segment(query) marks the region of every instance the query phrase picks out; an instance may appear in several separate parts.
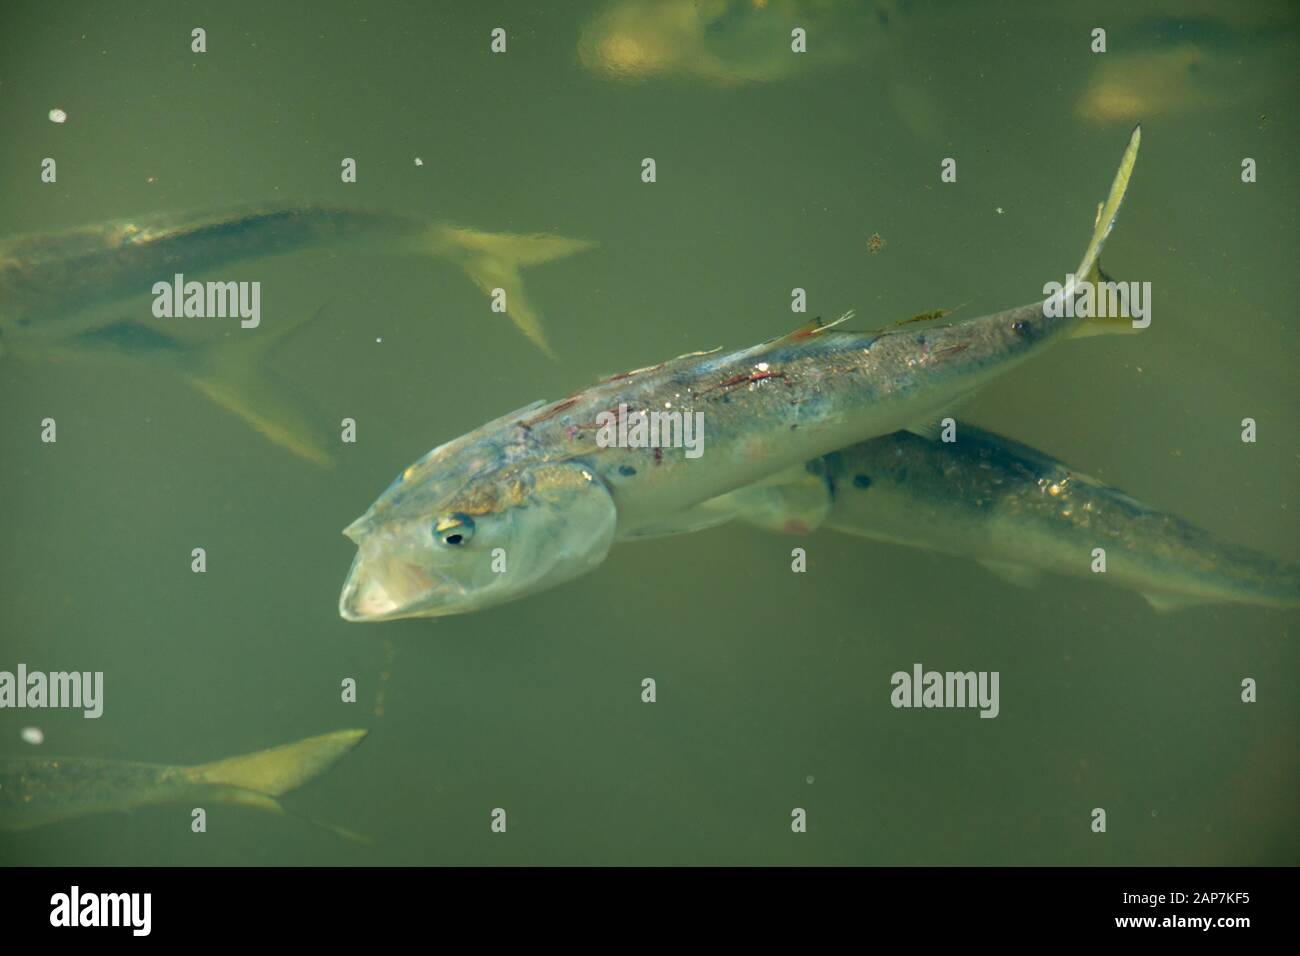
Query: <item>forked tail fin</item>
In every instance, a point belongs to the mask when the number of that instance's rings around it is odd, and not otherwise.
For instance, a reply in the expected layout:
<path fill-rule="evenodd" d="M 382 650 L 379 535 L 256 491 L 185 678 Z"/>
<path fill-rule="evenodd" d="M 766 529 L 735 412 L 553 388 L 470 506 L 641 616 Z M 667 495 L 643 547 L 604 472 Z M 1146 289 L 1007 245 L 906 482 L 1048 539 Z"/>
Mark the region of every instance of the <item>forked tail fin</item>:
<path fill-rule="evenodd" d="M 525 336 L 550 358 L 557 358 L 546 338 L 540 314 L 528 298 L 520 272 L 522 268 L 563 258 L 593 248 L 597 243 L 547 234 L 526 235 L 486 232 L 440 225 L 434 233 L 435 251 L 456 261 L 482 291 L 490 295 L 497 289 L 504 290 L 506 313 Z"/>

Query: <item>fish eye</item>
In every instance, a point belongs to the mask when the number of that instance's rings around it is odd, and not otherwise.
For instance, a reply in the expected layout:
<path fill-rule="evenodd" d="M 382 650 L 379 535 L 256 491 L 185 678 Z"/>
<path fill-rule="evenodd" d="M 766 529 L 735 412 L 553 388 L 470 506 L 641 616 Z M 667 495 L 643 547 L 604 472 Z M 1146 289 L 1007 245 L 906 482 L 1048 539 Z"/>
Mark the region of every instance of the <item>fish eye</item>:
<path fill-rule="evenodd" d="M 433 537 L 444 545 L 454 547 L 460 546 L 468 542 L 474 536 L 475 524 L 471 517 L 463 513 L 453 513 L 437 520 L 433 526 Z"/>

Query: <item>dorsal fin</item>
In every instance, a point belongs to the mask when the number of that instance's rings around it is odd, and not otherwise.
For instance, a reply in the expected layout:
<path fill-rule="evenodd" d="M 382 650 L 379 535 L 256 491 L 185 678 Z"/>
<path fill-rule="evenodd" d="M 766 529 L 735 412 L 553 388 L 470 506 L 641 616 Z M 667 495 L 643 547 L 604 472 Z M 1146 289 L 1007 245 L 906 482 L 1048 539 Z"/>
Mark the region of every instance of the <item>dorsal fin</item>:
<path fill-rule="evenodd" d="M 819 317 L 811 319 L 790 332 L 772 339 L 770 344 L 799 341 L 831 330 L 852 318 L 855 314 L 853 310 L 849 310 L 832 322 L 826 323 Z"/>

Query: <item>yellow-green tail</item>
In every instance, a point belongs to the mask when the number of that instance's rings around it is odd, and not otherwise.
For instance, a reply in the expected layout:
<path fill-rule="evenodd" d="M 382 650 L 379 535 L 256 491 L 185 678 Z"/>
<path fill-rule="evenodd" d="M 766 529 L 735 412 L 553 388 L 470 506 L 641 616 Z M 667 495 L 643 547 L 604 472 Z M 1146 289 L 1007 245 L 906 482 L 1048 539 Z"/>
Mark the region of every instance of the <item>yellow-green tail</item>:
<path fill-rule="evenodd" d="M 312 737 L 296 742 L 252 753 L 187 768 L 186 775 L 191 783 L 233 787 L 272 797 L 281 796 L 323 773 L 354 748 L 367 734 L 366 730 L 350 729 Z"/>
<path fill-rule="evenodd" d="M 527 295 L 520 269 L 563 258 L 593 248 L 597 243 L 548 234 L 526 234 L 493 233 L 443 225 L 435 228 L 430 238 L 433 251 L 456 261 L 481 290 L 490 295 L 496 288 L 504 291 L 506 298 L 506 314 L 523 334 L 546 355 L 553 360 L 556 356 L 546 337 L 540 311 L 534 307 Z"/>

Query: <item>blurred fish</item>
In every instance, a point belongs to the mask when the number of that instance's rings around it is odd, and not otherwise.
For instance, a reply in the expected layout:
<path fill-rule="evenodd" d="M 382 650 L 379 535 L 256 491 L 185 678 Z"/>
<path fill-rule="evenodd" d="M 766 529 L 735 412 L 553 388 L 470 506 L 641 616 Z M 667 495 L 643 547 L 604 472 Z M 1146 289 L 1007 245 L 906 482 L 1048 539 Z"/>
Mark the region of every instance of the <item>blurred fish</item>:
<path fill-rule="evenodd" d="M 609 79 L 637 81 L 655 78 L 687 78 L 725 86 L 778 81 L 812 66 L 823 67 L 850 62 L 876 47 L 894 3 L 844 3 L 833 0 L 616 0 L 600 10 L 584 27 L 579 42 L 579 57 L 586 69 Z M 791 32 L 797 27 L 805 29 L 810 40 L 807 54 L 793 54 Z"/>
<path fill-rule="evenodd" d="M 693 508 L 733 489 L 753 484 L 818 455 L 925 420 L 1051 345 L 1096 323 L 1048 307 L 1071 301 L 1084 290 L 1072 278 L 1059 297 L 944 327 L 919 328 L 910 323 L 871 332 L 848 332 L 815 322 L 758 346 L 728 353 L 697 353 L 614 377 L 560 401 L 535 403 L 436 448 L 408 467 L 345 533 L 358 549 L 339 600 L 340 615 L 350 621 L 375 621 L 465 613 L 509 601 L 569 580 L 601 564 L 614 541 L 689 530 L 714 517 Z M 708 447 L 695 456 L 603 436 L 610 420 L 629 411 L 676 415 L 676 445 L 683 448 L 686 423 L 706 422 Z M 1115 222 L 1136 161 L 1141 131 L 1134 129 L 1075 276 L 1094 276 L 1100 251 Z"/>
<path fill-rule="evenodd" d="M 332 461 L 307 414 L 299 410 L 263 377 L 263 357 L 295 330 L 281 321 L 236 331 L 216 346 L 189 345 L 173 332 L 196 327 L 183 321 L 167 320 L 165 331 L 157 321 L 122 319 L 120 302 L 149 294 L 155 282 L 171 283 L 176 273 L 200 274 L 254 258 L 340 244 L 440 257 L 455 263 L 484 291 L 504 289 L 506 314 L 537 348 L 554 358 L 539 314 L 527 295 L 519 270 L 591 248 L 593 243 L 546 234 L 526 235 L 488 233 L 407 216 L 309 204 L 281 204 L 201 216 L 168 216 L 88 227 L 57 234 L 20 237 L 0 243 L 0 349 L 36 360 L 51 357 L 156 361 L 175 371 L 217 404 L 237 414 L 270 440 L 319 465 Z"/>
<path fill-rule="evenodd" d="M 430 222 L 420 217 L 314 204 L 282 203 L 194 216 L 169 215 L 86 227 L 56 234 L 18 237 L 0 243 L 0 333 L 8 337 L 42 338 L 63 336 L 69 326 L 95 325 L 95 310 L 133 296 L 145 296 L 157 281 L 171 282 L 175 273 L 204 274 L 232 263 L 305 249 L 342 245 L 446 258 L 461 267 L 482 290 L 505 289 L 507 314 L 534 344 L 551 356 L 536 308 L 528 301 L 519 270 L 591 248 L 595 243 L 544 234 L 525 235 L 487 232 Z"/>
<path fill-rule="evenodd" d="M 1140 16 L 1137 21 L 1112 31 L 1108 52 L 1094 55 L 1095 65 L 1074 110 L 1082 120 L 1100 124 L 1134 122 L 1140 119 L 1200 115 L 1223 109 L 1244 109 L 1252 119 L 1268 96 L 1283 98 L 1295 76 L 1288 40 L 1293 44 L 1297 35 L 1296 6 L 1265 3 L 1222 7 L 1213 14 L 1207 10 L 1171 10 L 1167 16 Z"/>
<path fill-rule="evenodd" d="M 81 758 L 0 757 L 0 829 L 24 830 L 71 818 L 106 812 L 125 811 L 146 805 L 176 803 L 200 805 L 218 803 L 240 805 L 279 814 L 293 815 L 277 799 L 327 771 L 367 735 L 363 730 L 343 730 L 249 754 L 195 766 L 166 765 Z M 364 839 L 342 828 L 308 821 L 349 839 Z"/>
<path fill-rule="evenodd" d="M 1300 606 L 1300 567 L 1223 540 L 1172 515 L 1161 512 L 1030 447 L 962 423 L 951 443 L 903 431 L 835 451 L 790 472 L 787 480 L 736 491 L 709 504 L 719 512 L 771 530 L 803 534 L 820 527 L 872 539 L 974 559 L 1004 579 L 1020 585 L 1034 584 L 1042 572 L 1090 578 L 1138 592 L 1158 612 L 1220 602 L 1290 608 Z M 1105 573 L 1092 572 L 1094 547 L 1106 550 Z"/>

